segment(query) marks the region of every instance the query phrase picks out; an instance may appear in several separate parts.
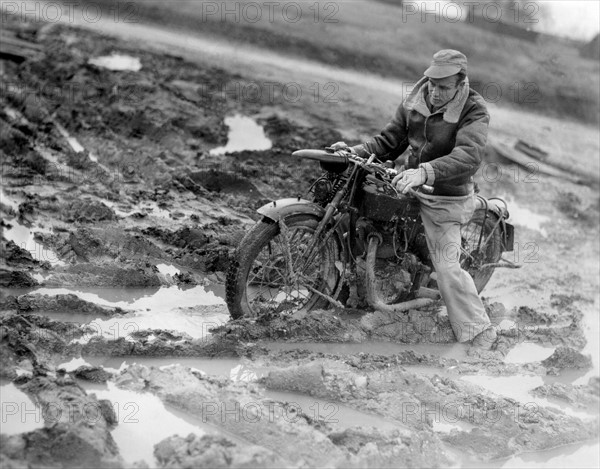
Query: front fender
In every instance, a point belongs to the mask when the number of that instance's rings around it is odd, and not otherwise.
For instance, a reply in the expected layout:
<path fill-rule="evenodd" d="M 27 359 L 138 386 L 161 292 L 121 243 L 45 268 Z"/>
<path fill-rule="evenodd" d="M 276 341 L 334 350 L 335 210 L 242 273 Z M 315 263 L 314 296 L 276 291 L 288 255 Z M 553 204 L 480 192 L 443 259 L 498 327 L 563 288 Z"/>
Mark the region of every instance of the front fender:
<path fill-rule="evenodd" d="M 305 199 L 298 197 L 295 198 L 287 198 L 274 201 L 260 207 L 257 211 L 259 214 L 276 222 L 291 215 L 302 214 L 310 214 L 320 218 L 324 217 L 325 209 L 318 205 Z"/>
<path fill-rule="evenodd" d="M 275 222 L 282 220 L 289 216 L 303 214 L 312 215 L 321 220 L 325 214 L 325 209 L 317 204 L 302 198 L 301 197 L 281 199 L 269 203 L 261 207 L 256 211 L 262 216 L 270 219 Z M 342 258 L 344 262 L 343 272 L 345 269 L 345 263 L 349 261 L 348 251 L 345 240 L 343 229 L 339 226 L 336 230 L 337 241 L 342 251 Z"/>

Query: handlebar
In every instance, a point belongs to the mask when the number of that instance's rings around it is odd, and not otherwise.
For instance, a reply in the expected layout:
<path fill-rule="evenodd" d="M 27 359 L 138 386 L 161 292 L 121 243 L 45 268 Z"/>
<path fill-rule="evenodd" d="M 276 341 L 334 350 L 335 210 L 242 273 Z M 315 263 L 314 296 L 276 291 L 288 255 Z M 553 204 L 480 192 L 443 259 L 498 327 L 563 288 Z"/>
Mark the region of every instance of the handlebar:
<path fill-rule="evenodd" d="M 352 152 L 341 150 L 335 153 L 340 153 L 351 161 L 352 161 L 368 170 L 373 168 L 385 179 L 381 182 L 387 183 L 398 195 L 397 189 L 390 183 L 399 173 L 396 169 L 387 167 L 383 164 L 374 162 L 375 154 L 372 154 L 369 159 L 362 158 Z M 418 188 L 425 193 L 432 193 L 434 190 L 432 186 L 423 184 Z M 414 195 L 417 191 L 412 188 L 408 190 L 409 194 Z M 378 180 L 372 176 L 369 180 L 373 182 Z"/>
<path fill-rule="evenodd" d="M 391 180 L 400 173 L 393 168 L 390 168 L 381 163 L 375 162 L 375 154 L 370 155 L 369 159 L 363 158 L 352 152 L 344 149 L 336 150 L 328 146 L 325 150 L 312 150 L 308 149 L 295 151 L 291 155 L 305 159 L 317 160 L 326 163 L 352 163 L 362 167 L 364 169 L 373 174 L 377 174 L 382 178 L 381 182 L 388 185 L 397 193 L 399 193 L 391 183 Z M 429 193 L 433 192 L 433 187 L 425 185 L 420 186 L 421 192 Z M 409 193 L 416 192 L 410 188 Z"/>
<path fill-rule="evenodd" d="M 362 167 L 367 170 L 375 170 L 382 174 L 392 179 L 399 173 L 395 169 L 387 167 L 380 163 L 375 162 L 375 154 L 371 154 L 368 159 L 360 157 L 356 154 L 349 151 L 343 150 L 336 150 L 338 151 L 333 151 L 332 155 L 337 155 L 350 161 Z M 326 150 L 331 151 L 333 150 L 329 147 L 327 147 Z"/>

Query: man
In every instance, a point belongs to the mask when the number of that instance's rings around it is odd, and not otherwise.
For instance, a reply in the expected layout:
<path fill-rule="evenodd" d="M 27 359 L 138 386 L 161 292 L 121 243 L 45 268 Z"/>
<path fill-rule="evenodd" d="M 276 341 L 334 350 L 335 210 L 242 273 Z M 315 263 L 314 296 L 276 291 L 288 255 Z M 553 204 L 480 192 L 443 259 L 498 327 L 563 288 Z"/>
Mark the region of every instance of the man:
<path fill-rule="evenodd" d="M 475 204 L 473 176 L 481 163 L 487 139 L 489 117 L 483 97 L 469 87 L 467 75 L 467 57 L 459 51 L 447 49 L 436 53 L 423 78 L 417 82 L 413 90 L 398 108 L 393 118 L 379 134 L 363 144 L 350 148 L 343 141 L 332 145 L 335 150 L 346 149 L 365 157 L 375 153 L 379 159 L 394 160 L 408 148 L 409 153 L 405 169 L 392 182 L 402 194 L 426 184 L 433 188 L 431 194 L 415 192 L 420 202 L 420 209 L 432 262 L 437 273 L 437 281 L 441 296 L 445 303 L 453 330 L 459 343 L 472 340 L 476 347 L 490 348 L 497 336 L 486 313 L 471 276 L 461 268 L 459 262 L 461 241 L 460 226 L 468 221 L 474 212 Z"/>

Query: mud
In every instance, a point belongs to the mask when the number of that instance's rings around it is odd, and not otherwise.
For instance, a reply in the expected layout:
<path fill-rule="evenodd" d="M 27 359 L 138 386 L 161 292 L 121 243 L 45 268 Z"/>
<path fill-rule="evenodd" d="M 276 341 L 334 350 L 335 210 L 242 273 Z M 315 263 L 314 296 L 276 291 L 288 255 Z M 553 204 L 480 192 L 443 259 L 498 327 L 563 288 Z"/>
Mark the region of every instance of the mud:
<path fill-rule="evenodd" d="M 35 294 L 27 294 L 18 296 L 10 296 L 0 301 L 0 307 L 4 310 L 15 310 L 21 314 L 29 314 L 49 312 L 60 312 L 67 311 L 74 314 L 81 314 L 90 315 L 93 317 L 109 317 L 115 315 L 124 313 L 123 309 L 105 307 L 83 300 L 72 294 L 59 294 L 54 296 Z"/>
<path fill-rule="evenodd" d="M 550 184 L 563 202 L 557 204 L 504 178 L 495 186 L 480 180 L 483 190 L 506 190 L 522 198 L 533 197 L 556 218 L 559 230 L 547 230 L 546 236 L 524 226 L 522 243 L 534 240 L 546 257 L 523 274 L 498 272 L 484 294 L 487 311 L 499 334 L 490 351 L 482 352 L 456 342 L 442 305 L 395 315 L 363 309 L 326 309 L 299 315 L 281 314 L 229 321 L 222 297 L 224 276 L 236 245 L 257 219 L 256 208 L 275 198 L 304 193 L 320 172 L 314 164 L 291 159 L 293 149 L 322 147 L 342 139 L 343 123 L 307 111 L 301 124 L 288 115 L 283 97 L 261 103 L 223 92 L 232 83 L 252 83 L 253 77 L 147 49 L 100 34 L 63 26 L 24 23 L 7 19 L 7 26 L 44 46 L 42 56 L 17 64 L 3 60 L 0 70 L 4 82 L 20 84 L 1 93 L 2 233 L 0 268 L 0 379 L 29 398 L 37 410 L 28 414 L 25 398 L 2 399 L 3 411 L 40 426 L 26 431 L 1 429 L 0 460 L 5 466 L 132 467 L 439 467 L 502 463 L 500 459 L 598 439 L 598 362 L 594 355 L 593 318 L 598 316 L 597 284 L 590 259 L 597 222 L 597 194 Z M 228 143 L 228 116 L 251 116 L 270 141 L 272 148 L 210 154 Z M 123 404 L 137 405 L 141 415 L 152 415 L 158 406 L 169 415 L 185 416 L 168 436 L 136 435 L 153 422 L 125 420 Z M 111 71 L 88 60 L 114 53 L 140 58 L 140 71 Z M 563 255 L 567 238 L 575 240 L 568 251 L 581 259 L 577 276 Z M 144 441 L 143 463 L 130 455 L 137 449 L 131 438 Z M 496 385 L 494 379 L 520 390 L 518 396 Z M 101 364 L 110 359 L 125 363 L 115 369 Z M 66 409 L 59 418 L 48 410 Z"/>
<path fill-rule="evenodd" d="M 174 436 L 157 443 L 155 451 L 155 455 L 160 467 L 220 467 L 258 467 L 273 468 L 280 467 L 283 461 L 272 452 L 258 446 L 236 444 L 225 438 L 209 435 L 199 436 L 190 433 L 187 437 Z"/>
<path fill-rule="evenodd" d="M 532 390 L 532 394 L 544 397 L 553 397 L 584 408 L 589 407 L 597 407 L 599 398 L 598 393 L 600 383 L 597 377 L 590 379 L 588 384 L 584 385 L 578 385 L 574 386 L 561 383 L 554 383 L 541 386 Z"/>
<path fill-rule="evenodd" d="M 66 467 L 120 467 L 123 463 L 110 432 L 114 419 L 110 402 L 99 401 L 93 396 L 89 396 L 69 376 L 59 377 L 36 376 L 31 378 L 21 377 L 13 382 L 24 392 L 33 397 L 44 420 L 44 428 L 30 432 L 7 437 L 3 436 L 3 463 L 8 467 L 24 463 L 33 467 L 54 465 Z"/>
<path fill-rule="evenodd" d="M 528 412 L 527 406 L 521 407 L 510 401 L 481 396 L 473 398 L 474 389 L 468 384 L 438 376 L 426 377 L 401 370 L 379 370 L 373 373 L 359 374 L 337 364 L 324 363 L 291 368 L 271 372 L 264 382 L 268 388 L 301 392 L 328 399 L 334 398 L 366 410 L 401 421 L 416 430 L 431 426 L 433 422 L 422 417 L 429 415 L 434 420 L 437 416 L 433 410 L 438 406 L 453 410 L 448 412 L 447 419 L 457 421 L 462 418 L 479 427 L 476 432 L 449 436 L 447 440 L 454 447 L 487 459 L 494 459 L 525 450 L 543 449 L 557 445 L 563 440 L 562 430 L 568 427 L 574 441 L 588 438 L 596 432 L 593 428 L 589 434 L 585 424 L 539 408 L 534 412 Z M 540 427 L 548 429 L 559 425 L 563 428 L 553 436 L 545 431 L 540 431 Z M 461 406 L 470 406 L 468 418 Z M 413 415 L 407 409 L 418 409 Z M 491 418 L 492 409 L 497 415 Z M 482 447 L 487 449 L 482 455 Z"/>
<path fill-rule="evenodd" d="M 117 385 L 133 389 L 149 389 L 173 405 L 205 419 L 210 423 L 218 426 L 251 444 L 260 446 L 277 454 L 276 463 L 284 466 L 325 464 L 343 467 L 368 464 L 377 467 L 390 465 L 393 461 L 403 457 L 414 459 L 416 464 L 422 464 L 428 460 L 438 465 L 449 461 L 441 450 L 441 442 L 432 434 L 411 433 L 400 423 L 397 430 L 385 433 L 376 429 L 365 429 L 332 434 L 333 430 L 327 423 L 314 419 L 302 409 L 292 403 L 274 403 L 263 395 L 256 385 L 248 384 L 242 386 L 216 379 L 196 377 L 184 368 L 175 366 L 165 370 L 158 370 L 132 366 L 117 381 Z M 224 403 L 228 404 L 233 411 L 229 417 L 224 416 Z M 281 445 L 281 441 L 292 440 L 296 443 L 292 446 Z M 422 447 L 427 446 L 427 451 L 423 454 Z M 402 445 L 395 444 L 400 439 Z"/>

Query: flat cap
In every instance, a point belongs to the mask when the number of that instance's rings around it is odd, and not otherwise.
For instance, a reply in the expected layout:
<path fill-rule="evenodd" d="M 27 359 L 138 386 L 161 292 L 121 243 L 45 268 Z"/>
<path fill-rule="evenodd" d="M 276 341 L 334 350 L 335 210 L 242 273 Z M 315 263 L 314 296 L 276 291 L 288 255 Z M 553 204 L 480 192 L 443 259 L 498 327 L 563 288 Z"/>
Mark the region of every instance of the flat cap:
<path fill-rule="evenodd" d="M 467 59 L 464 54 L 456 50 L 448 49 L 438 51 L 434 54 L 433 59 L 429 68 L 424 73 L 425 76 L 436 79 L 449 77 L 458 73 L 462 70 L 466 73 L 467 69 Z"/>

